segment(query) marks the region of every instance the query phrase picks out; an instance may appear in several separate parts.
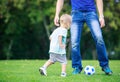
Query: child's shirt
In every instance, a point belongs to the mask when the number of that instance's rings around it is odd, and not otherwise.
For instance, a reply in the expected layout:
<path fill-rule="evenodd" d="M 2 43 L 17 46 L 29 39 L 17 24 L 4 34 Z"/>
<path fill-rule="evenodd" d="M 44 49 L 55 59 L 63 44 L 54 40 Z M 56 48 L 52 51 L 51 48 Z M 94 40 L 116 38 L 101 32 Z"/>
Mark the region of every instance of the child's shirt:
<path fill-rule="evenodd" d="M 66 54 L 66 50 L 67 49 L 63 48 L 60 47 L 58 37 L 61 36 L 62 36 L 62 44 L 64 44 L 65 46 L 66 43 L 67 31 L 68 30 L 62 27 L 58 27 L 58 28 L 54 30 L 52 34 L 50 36 L 51 39 L 50 44 L 50 48 L 49 53 L 54 53 L 59 54 L 63 55 L 61 54 Z"/>

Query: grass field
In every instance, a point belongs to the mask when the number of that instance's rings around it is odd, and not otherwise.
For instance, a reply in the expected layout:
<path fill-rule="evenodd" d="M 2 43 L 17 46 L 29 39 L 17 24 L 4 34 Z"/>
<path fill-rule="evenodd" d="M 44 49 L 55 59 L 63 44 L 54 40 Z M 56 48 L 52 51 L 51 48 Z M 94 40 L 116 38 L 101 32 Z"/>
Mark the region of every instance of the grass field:
<path fill-rule="evenodd" d="M 82 61 L 83 65 L 84 68 L 87 65 L 93 65 L 95 67 L 96 71 L 96 73 L 94 75 L 90 76 L 85 75 L 83 71 L 80 73 L 82 74 L 74 75 L 71 74 L 72 70 L 71 65 L 71 61 L 68 61 L 67 70 L 67 77 L 63 78 L 65 77 L 60 77 L 61 67 L 62 66 L 58 63 L 56 63 L 48 68 L 47 72 L 48 76 L 47 77 L 43 76 L 40 75 L 38 70 L 40 66 L 42 66 L 45 62 L 47 60 L 0 60 L 0 82 L 120 82 L 120 60 L 111 60 L 110 62 L 110 66 L 113 72 L 113 75 L 109 76 L 105 75 L 104 72 L 102 72 L 100 67 L 99 66 L 98 61 L 94 60 L 95 61 L 91 60 L 84 60 Z"/>

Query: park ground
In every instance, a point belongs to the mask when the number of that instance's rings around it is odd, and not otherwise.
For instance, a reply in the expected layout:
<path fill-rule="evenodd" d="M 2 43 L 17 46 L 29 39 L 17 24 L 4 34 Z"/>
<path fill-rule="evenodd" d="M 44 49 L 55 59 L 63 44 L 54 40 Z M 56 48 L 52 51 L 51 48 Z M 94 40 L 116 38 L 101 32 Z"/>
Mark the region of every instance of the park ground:
<path fill-rule="evenodd" d="M 61 77 L 60 74 L 61 70 L 61 66 L 58 62 L 54 64 L 47 69 L 47 72 L 48 76 L 42 76 L 40 75 L 38 70 L 40 66 L 42 66 L 45 62 L 47 60 L 0 60 L 0 82 L 120 82 L 120 60 L 110 60 L 110 66 L 113 72 L 113 74 L 109 76 L 104 74 L 103 70 L 102 72 L 100 66 L 99 67 L 99 62 L 96 60 L 84 60 L 82 61 L 83 65 L 84 68 L 86 65 L 90 65 L 94 66 L 96 71 L 94 75 L 89 76 L 84 74 L 84 71 L 80 72 L 82 73 L 77 75 L 72 75 L 72 73 L 71 73 L 73 69 L 71 67 L 71 60 L 68 61 L 67 70 L 67 77 Z"/>

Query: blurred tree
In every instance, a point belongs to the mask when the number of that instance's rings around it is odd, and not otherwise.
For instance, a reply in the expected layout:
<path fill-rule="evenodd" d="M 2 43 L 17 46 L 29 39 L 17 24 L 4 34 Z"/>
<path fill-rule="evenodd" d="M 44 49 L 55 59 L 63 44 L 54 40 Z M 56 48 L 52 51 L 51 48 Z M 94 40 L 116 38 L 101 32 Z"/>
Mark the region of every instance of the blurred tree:
<path fill-rule="evenodd" d="M 0 54 L 4 57 L 8 59 L 13 58 L 17 59 L 15 58 L 44 58 L 48 57 L 48 51 L 47 53 L 48 47 L 48 40 L 45 29 L 44 30 L 43 19 L 43 11 L 41 11 L 42 6 L 40 6 L 41 0 L 34 0 L 36 1 L 30 0 L 1 0 L 0 3 L 1 3 L 0 6 L 1 11 L 0 14 L 1 18 L 0 19 L 1 24 L 0 28 L 3 29 L 0 31 L 1 35 L 0 34 L 1 38 L 2 44 L 0 47 L 2 47 L 1 51 L 2 53 Z"/>
<path fill-rule="evenodd" d="M 54 29 L 56 28 L 53 23 L 55 11 L 56 1 L 58 0 L 0 0 L 0 47 L 0 59 L 36 59 L 41 58 L 39 59 L 44 59 L 48 58 L 49 42 L 49 36 Z M 109 58 L 114 59 L 120 59 L 120 27 L 120 22 L 119 24 L 120 18 L 120 14 L 119 16 L 120 8 L 120 1 L 118 0 L 104 0 L 104 13 L 105 17 L 106 27 L 102 29 L 109 56 Z M 87 27 L 86 23 L 84 26 L 85 27 L 83 30 L 81 44 L 81 50 L 83 59 L 95 59 L 97 58 L 95 46 L 93 42 L 92 37 L 88 28 Z M 69 15 L 71 11 L 70 0 L 65 0 L 65 3 L 61 13 L 69 13 Z M 67 50 L 67 57 L 70 58 L 70 34 L 68 31 Z"/>

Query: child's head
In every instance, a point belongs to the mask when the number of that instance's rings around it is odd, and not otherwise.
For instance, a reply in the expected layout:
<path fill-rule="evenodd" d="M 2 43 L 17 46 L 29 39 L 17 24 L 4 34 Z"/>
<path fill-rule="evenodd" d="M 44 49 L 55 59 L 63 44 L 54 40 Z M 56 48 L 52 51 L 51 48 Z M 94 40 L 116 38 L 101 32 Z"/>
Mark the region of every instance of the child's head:
<path fill-rule="evenodd" d="M 60 26 L 65 27 L 67 29 L 69 29 L 71 24 L 72 18 L 71 20 L 71 16 L 67 14 L 63 14 L 60 18 Z"/>

